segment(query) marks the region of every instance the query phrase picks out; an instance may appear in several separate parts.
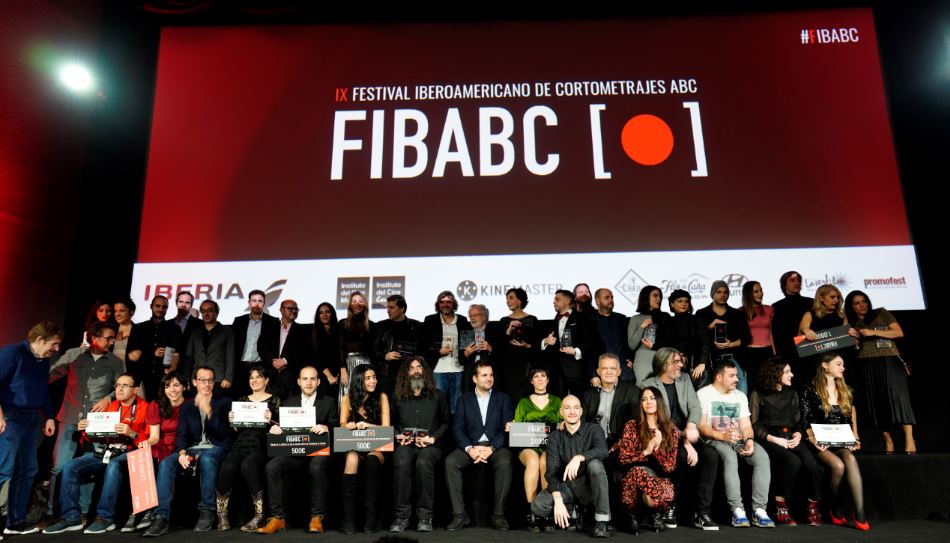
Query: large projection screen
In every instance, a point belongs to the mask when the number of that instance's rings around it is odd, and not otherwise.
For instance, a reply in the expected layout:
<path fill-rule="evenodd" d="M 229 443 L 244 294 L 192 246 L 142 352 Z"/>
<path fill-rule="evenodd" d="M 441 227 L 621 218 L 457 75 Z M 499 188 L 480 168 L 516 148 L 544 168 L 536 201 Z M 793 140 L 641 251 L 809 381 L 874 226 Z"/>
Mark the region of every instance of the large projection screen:
<path fill-rule="evenodd" d="M 428 314 L 440 290 L 456 291 L 462 305 L 485 303 L 495 319 L 507 313 L 504 291 L 516 285 L 527 289 L 533 314 L 548 315 L 553 291 L 582 282 L 614 290 L 618 311 L 633 315 L 639 289 L 648 284 L 691 291 L 695 308 L 709 303 L 710 283 L 724 278 L 733 290 L 733 306 L 746 279 L 762 282 L 768 303 L 779 298 L 778 277 L 791 268 L 803 273 L 805 295 L 825 283 L 867 291 L 876 305 L 896 309 L 923 309 L 924 300 L 897 168 L 871 10 L 852 9 L 742 16 L 589 22 L 207 27 L 167 28 L 162 30 L 138 259 L 131 293 L 138 301 L 183 290 L 220 302 L 224 322 L 244 311 L 249 290 L 264 289 L 273 314 L 279 299 L 295 298 L 307 323 L 318 303 L 329 300 L 342 310 L 352 289 L 366 291 L 375 319 L 384 318 L 385 297 L 396 292 L 406 296 L 412 317 Z"/>

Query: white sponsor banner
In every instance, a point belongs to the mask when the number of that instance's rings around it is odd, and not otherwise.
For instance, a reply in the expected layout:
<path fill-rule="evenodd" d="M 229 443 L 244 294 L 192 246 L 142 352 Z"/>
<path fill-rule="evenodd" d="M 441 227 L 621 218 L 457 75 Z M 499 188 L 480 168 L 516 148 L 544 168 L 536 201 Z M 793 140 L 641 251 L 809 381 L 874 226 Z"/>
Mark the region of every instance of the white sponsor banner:
<path fill-rule="evenodd" d="M 750 279 L 761 282 L 767 304 L 780 299 L 779 277 L 792 268 L 803 275 L 803 295 L 812 296 L 819 285 L 833 283 L 845 294 L 856 289 L 866 291 L 876 307 L 902 310 L 925 309 L 914 246 L 901 246 L 660 252 L 508 255 L 186 263 L 139 263 L 133 268 L 132 299 L 148 302 L 156 293 L 170 296 L 174 307 L 174 294 L 185 289 L 193 293 L 198 301 L 211 298 L 221 305 L 220 321 L 229 324 L 233 318 L 246 312 L 248 294 L 253 288 L 266 291 L 267 312 L 278 315 L 280 300 L 294 299 L 301 308 L 299 322 L 312 322 L 315 309 L 322 301 L 336 305 L 341 320 L 345 315 L 345 303 L 354 285 L 365 292 L 373 320 L 385 319 L 385 296 L 400 291 L 407 298 L 409 316 L 419 319 L 434 312 L 435 297 L 445 289 L 456 294 L 463 314 L 474 303 L 487 305 L 493 321 L 508 314 L 504 293 L 513 286 L 526 289 L 529 299 L 528 312 L 544 319 L 554 314 L 551 304 L 556 289 L 572 289 L 576 283 L 587 282 L 593 291 L 604 286 L 614 291 L 615 311 L 633 316 L 639 291 L 648 284 L 661 287 L 665 299 L 674 288 L 690 291 L 695 309 L 708 305 L 711 283 L 724 279 L 731 289 L 730 305 L 741 306 L 741 286 Z"/>

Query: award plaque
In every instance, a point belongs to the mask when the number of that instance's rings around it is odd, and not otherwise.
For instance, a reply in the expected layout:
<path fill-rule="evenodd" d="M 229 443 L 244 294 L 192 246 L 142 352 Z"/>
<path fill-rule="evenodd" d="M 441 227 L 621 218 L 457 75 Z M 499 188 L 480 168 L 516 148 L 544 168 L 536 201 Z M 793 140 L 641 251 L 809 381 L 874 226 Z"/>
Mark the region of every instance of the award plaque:
<path fill-rule="evenodd" d="M 90 436 L 103 437 L 113 437 L 118 435 L 115 430 L 116 425 L 120 424 L 120 412 L 116 411 L 112 412 L 93 412 L 87 413 L 86 419 L 88 423 L 85 433 Z"/>
<path fill-rule="evenodd" d="M 366 452 L 374 451 L 389 452 L 394 451 L 394 430 L 392 426 L 386 427 L 371 427 L 364 430 L 349 430 L 339 427 L 333 429 L 333 452 L 339 452 L 353 451 Z"/>
<path fill-rule="evenodd" d="M 509 438 L 509 445 L 512 447 L 518 447 L 531 448 L 547 445 L 547 440 L 552 430 L 548 424 L 542 423 L 512 422 L 510 427 Z"/>
<path fill-rule="evenodd" d="M 565 347 L 573 347 L 572 339 L 572 330 L 566 326 L 564 330 L 561 334 L 559 339 L 560 343 L 560 347 L 564 348 Z"/>
<path fill-rule="evenodd" d="M 818 354 L 822 352 L 838 350 L 857 345 L 857 340 L 848 334 L 848 325 L 843 325 L 816 332 L 818 338 L 815 342 L 806 340 L 804 335 L 796 336 L 794 340 L 796 344 L 799 357 L 802 358 Z"/>
<path fill-rule="evenodd" d="M 266 412 L 269 405 L 265 402 L 232 402 L 232 406 L 233 418 L 231 422 L 231 426 L 237 428 L 265 428 L 270 425 L 266 418 Z"/>
<path fill-rule="evenodd" d="M 279 435 L 267 434 L 268 457 L 289 456 L 330 456 L 329 432 L 318 434 L 307 432 L 285 432 Z"/>

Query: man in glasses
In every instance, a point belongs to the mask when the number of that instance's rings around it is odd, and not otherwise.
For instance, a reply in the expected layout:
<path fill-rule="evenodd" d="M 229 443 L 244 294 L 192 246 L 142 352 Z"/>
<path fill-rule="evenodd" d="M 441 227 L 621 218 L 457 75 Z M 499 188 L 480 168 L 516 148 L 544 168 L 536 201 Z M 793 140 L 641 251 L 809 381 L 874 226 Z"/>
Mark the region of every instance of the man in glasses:
<path fill-rule="evenodd" d="M 281 302 L 280 315 L 279 328 L 263 330 L 259 343 L 259 350 L 263 363 L 268 369 L 270 386 L 275 393 L 286 399 L 289 395 L 298 393 L 297 378 L 300 371 L 311 358 L 310 337 L 308 331 L 304 326 L 296 322 L 299 314 L 299 307 L 296 301 L 289 299 Z"/>
<path fill-rule="evenodd" d="M 115 380 L 115 398 L 103 412 L 119 412 L 119 422 L 113 427 L 114 435 L 90 433 L 88 414 L 78 423 L 78 429 L 83 432 L 82 443 L 87 452 L 82 456 L 68 462 L 63 470 L 63 478 L 59 498 L 63 516 L 55 523 L 43 530 L 43 534 L 53 534 L 82 529 L 83 525 L 79 503 L 81 482 L 102 480 L 102 491 L 97 504 L 97 518 L 84 532 L 88 534 L 98 534 L 115 529 L 115 509 L 117 496 L 128 471 L 126 453 L 135 449 L 139 443 L 148 440 L 149 434 L 146 419 L 149 407 L 148 403 L 137 395 L 137 383 L 131 374 L 123 373 Z"/>
<path fill-rule="evenodd" d="M 220 309 L 216 301 L 206 300 L 200 304 L 200 313 L 203 325 L 194 331 L 188 341 L 186 353 L 187 357 L 193 361 L 195 367 L 207 366 L 213 369 L 216 388 L 223 389 L 224 394 L 230 394 L 230 389 L 235 378 L 235 364 L 234 335 L 232 329 L 217 321 Z"/>
<path fill-rule="evenodd" d="M 50 497 L 48 514 L 53 515 L 59 494 L 57 490 L 57 480 L 66 464 L 75 456 L 78 440 L 75 435 L 79 429 L 78 425 L 85 413 L 105 411 L 113 399 L 114 382 L 124 371 L 124 363 L 110 352 L 114 344 L 116 335 L 115 324 L 98 321 L 91 324 L 87 331 L 90 342 L 89 348 L 70 361 L 65 356 L 50 368 L 49 383 L 66 376 L 67 382 L 62 404 L 57 417 L 59 429 L 53 452 L 53 465 L 50 482 Z M 81 511 L 84 515 L 90 505 L 93 485 L 85 484 L 81 489 L 79 502 Z"/>
<path fill-rule="evenodd" d="M 233 443 L 234 435 L 228 417 L 231 407 L 231 400 L 221 395 L 213 394 L 215 383 L 215 371 L 211 367 L 201 366 L 196 369 L 193 384 L 197 392 L 193 400 L 187 401 L 181 406 L 176 441 L 177 454 L 173 454 L 160 461 L 156 476 L 158 495 L 158 505 L 154 511 L 152 524 L 143 535 L 147 537 L 162 536 L 170 531 L 169 520 L 176 479 L 179 474 L 189 471 L 198 475 L 200 495 L 198 506 L 199 518 L 194 530 L 198 532 L 211 530 L 216 510 L 215 492 L 219 465 Z"/>

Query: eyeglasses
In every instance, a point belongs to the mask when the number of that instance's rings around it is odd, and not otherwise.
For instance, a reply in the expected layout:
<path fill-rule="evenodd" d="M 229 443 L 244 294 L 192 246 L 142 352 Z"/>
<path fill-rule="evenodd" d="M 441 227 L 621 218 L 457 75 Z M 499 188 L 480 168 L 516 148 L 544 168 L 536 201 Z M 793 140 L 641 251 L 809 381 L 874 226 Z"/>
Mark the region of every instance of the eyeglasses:
<path fill-rule="evenodd" d="M 112 342 L 116 341 L 116 337 L 114 336 L 103 336 L 99 335 L 101 336 L 96 336 L 100 339 L 102 339 L 108 342 Z"/>
<path fill-rule="evenodd" d="M 134 388 L 134 385 L 127 384 L 123 383 L 119 383 L 115 385 L 115 389 L 129 389 Z"/>
<path fill-rule="evenodd" d="M 196 378 L 195 380 L 200 383 L 205 384 L 214 383 L 214 378 Z"/>

